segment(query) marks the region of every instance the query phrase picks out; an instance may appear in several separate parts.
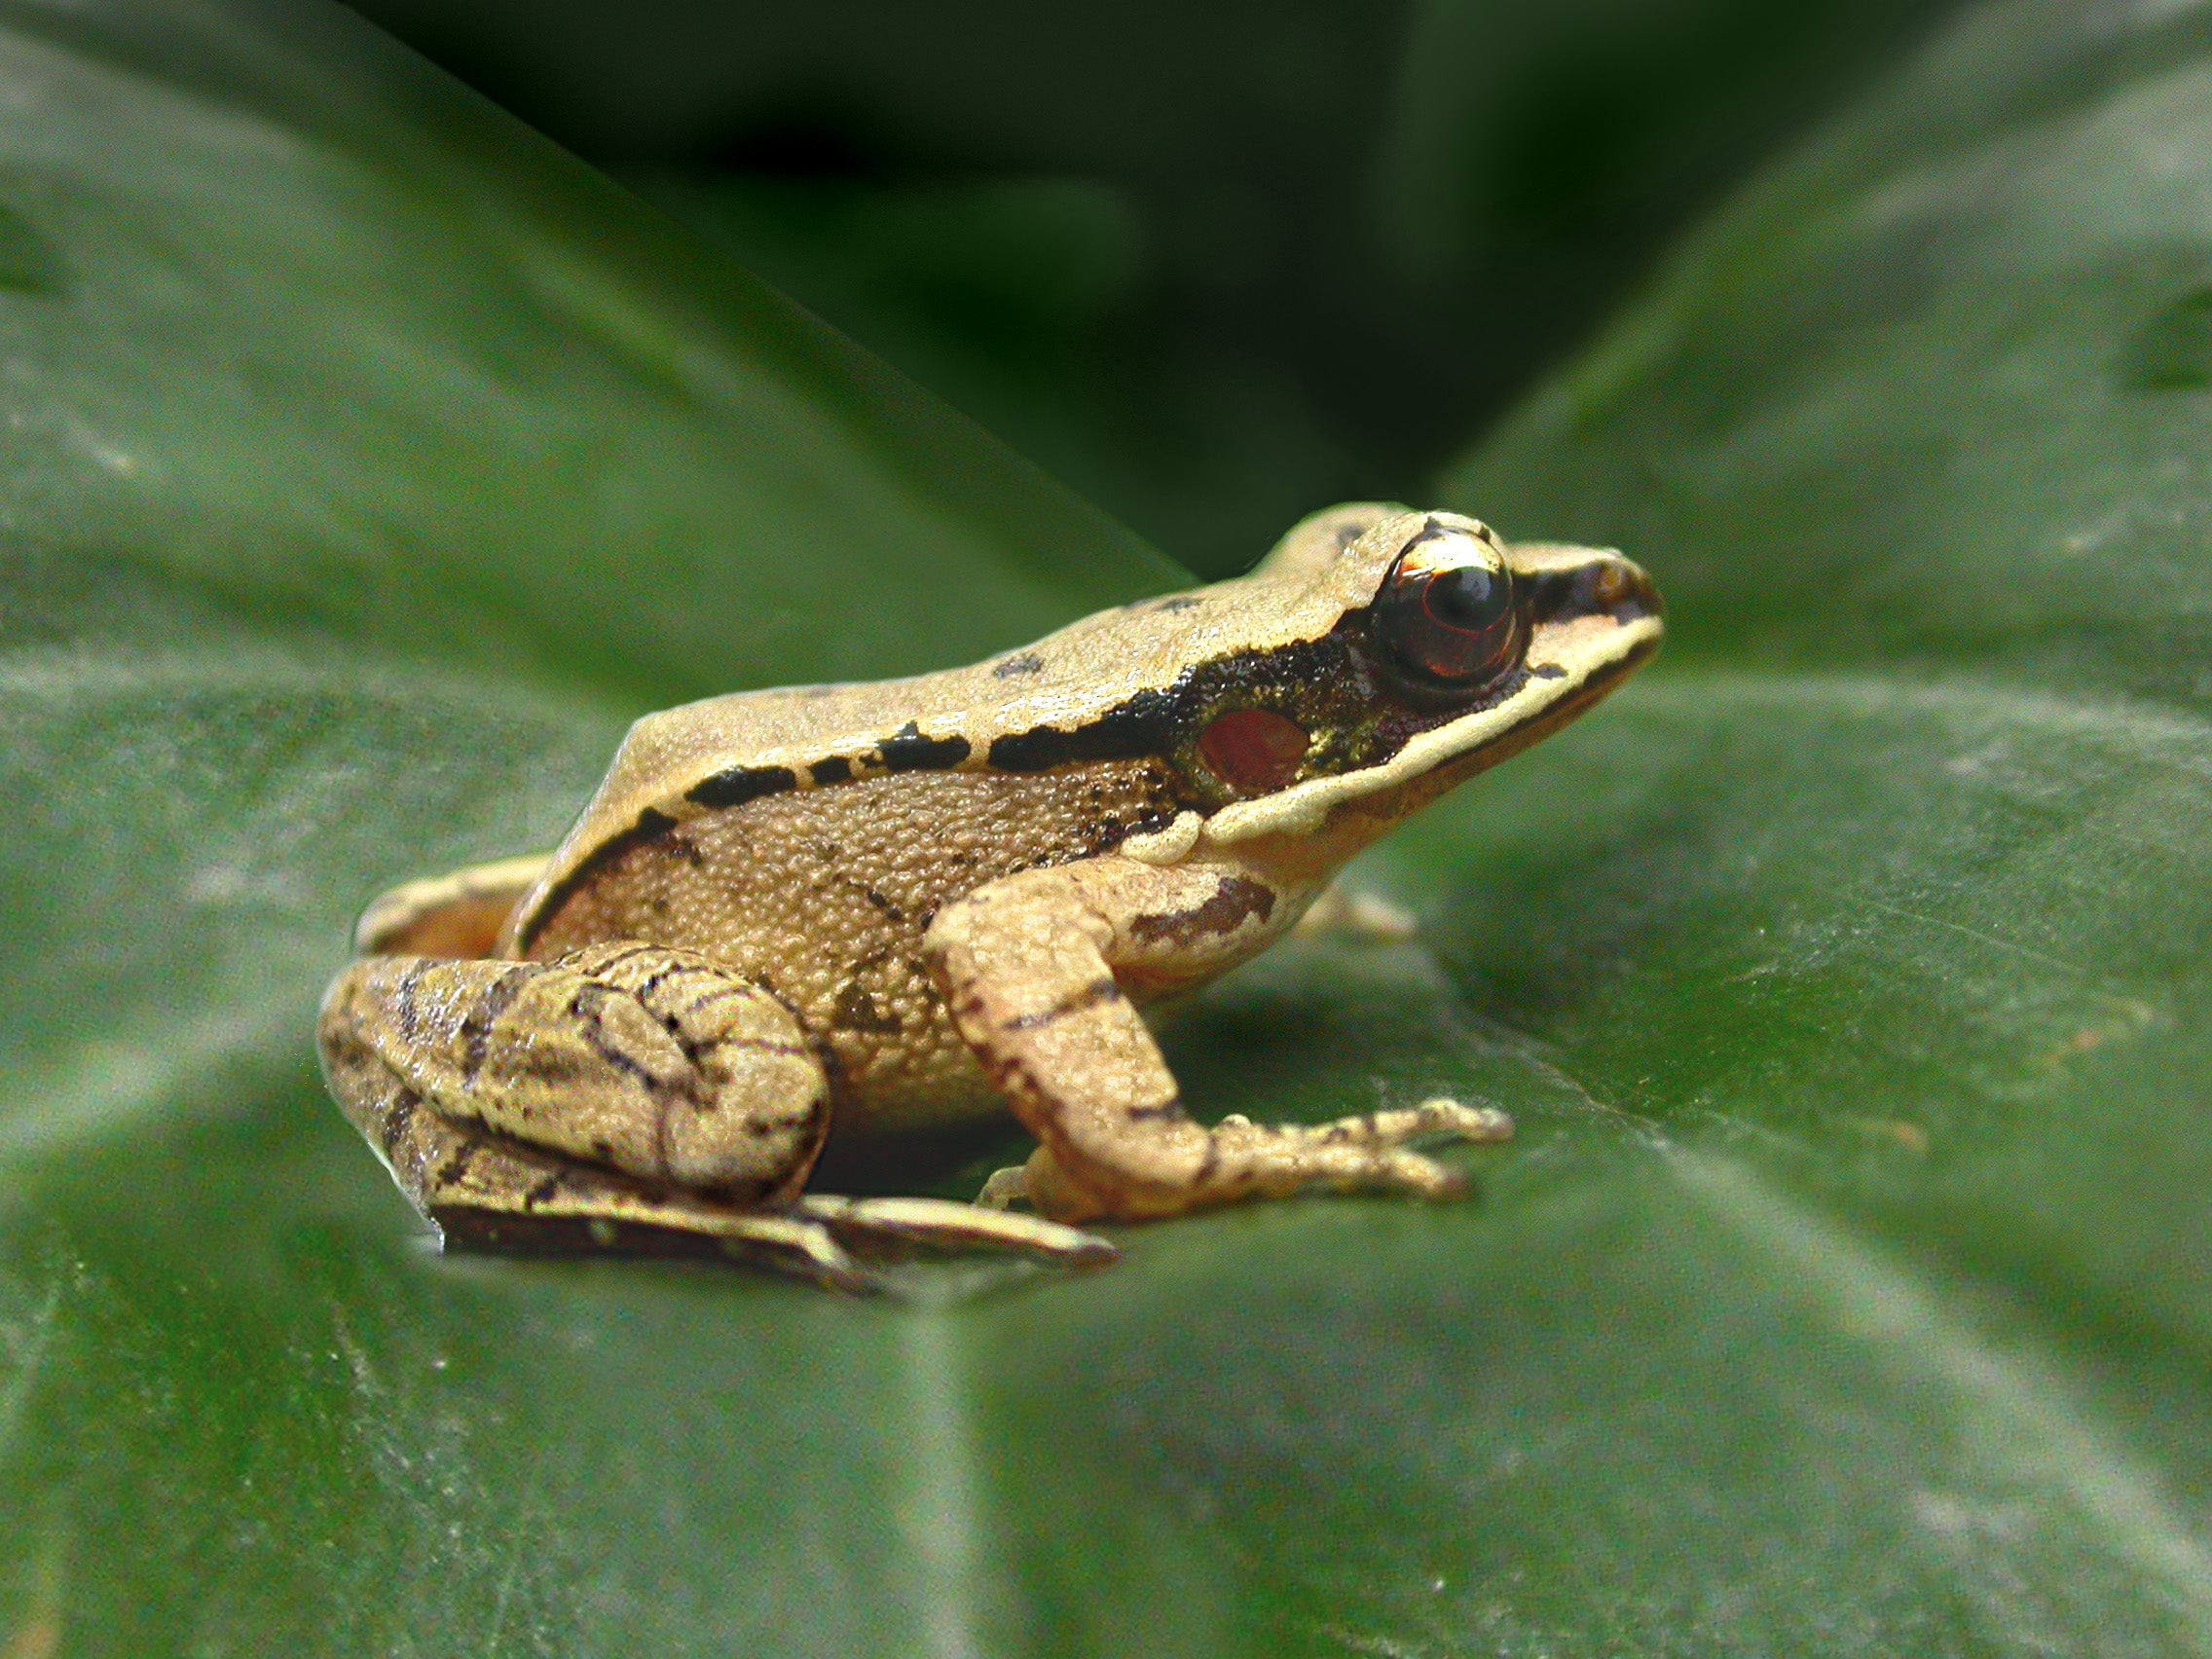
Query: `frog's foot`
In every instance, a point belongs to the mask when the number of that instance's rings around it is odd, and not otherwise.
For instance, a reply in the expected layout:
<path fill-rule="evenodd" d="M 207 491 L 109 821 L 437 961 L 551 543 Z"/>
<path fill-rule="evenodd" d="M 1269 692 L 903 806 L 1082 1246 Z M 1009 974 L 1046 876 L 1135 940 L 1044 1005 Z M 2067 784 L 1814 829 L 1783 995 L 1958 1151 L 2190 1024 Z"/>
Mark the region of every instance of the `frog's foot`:
<path fill-rule="evenodd" d="M 1040 1144 L 1019 1181 L 995 1176 L 984 1200 L 1001 1203 L 1025 1196 L 1040 1214 L 1070 1223 L 1100 1216 L 1154 1217 L 1312 1189 L 1391 1191 L 1439 1199 L 1463 1192 L 1464 1177 L 1405 1144 L 1434 1135 L 1493 1142 L 1512 1132 L 1505 1115 L 1442 1099 L 1315 1125 L 1267 1125 L 1235 1117 L 1206 1129 L 1185 1112 L 1173 1076 L 1115 975 L 1119 969 L 1141 980 L 1162 940 L 1186 952 L 1219 935 L 1232 945 L 1258 906 L 1250 882 L 1222 867 L 1159 867 L 1103 859 L 1013 876 L 986 886 L 940 911 L 924 942 L 959 1029 Z"/>
<path fill-rule="evenodd" d="M 1333 938 L 1356 943 L 1382 945 L 1406 942 L 1418 936 L 1418 921 L 1411 912 L 1381 896 L 1349 889 L 1341 881 L 1331 884 L 1308 909 L 1293 931 L 1299 939 Z"/>
<path fill-rule="evenodd" d="M 1441 1097 L 1411 1108 L 1389 1110 L 1314 1124 L 1256 1124 L 1238 1113 L 1226 1117 L 1208 1132 L 1215 1165 L 1209 1180 L 1194 1184 L 1191 1209 L 1245 1198 L 1283 1197 L 1307 1190 L 1394 1192 L 1432 1200 L 1454 1199 L 1465 1194 L 1466 1180 L 1460 1171 L 1404 1148 L 1409 1141 L 1448 1137 L 1478 1144 L 1507 1140 L 1514 1133 L 1510 1116 L 1492 1109 L 1467 1107 Z M 1071 1220 L 1127 1212 L 1114 1205 L 1116 1172 L 1088 1166 L 1081 1176 L 1071 1175 L 1049 1146 L 1041 1146 L 1026 1164 L 999 1170 L 990 1177 L 976 1202 L 1000 1208 L 1024 1199 L 1042 1213 Z M 1174 1213 L 1154 1207 L 1147 1214 Z"/>
<path fill-rule="evenodd" d="M 1238 1113 L 1224 1118 L 1211 1132 L 1225 1159 L 1249 1162 L 1254 1192 L 1266 1197 L 1312 1186 L 1400 1191 L 1426 1198 L 1452 1198 L 1465 1192 L 1464 1175 L 1422 1155 L 1403 1150 L 1409 1142 L 1449 1138 L 1478 1144 L 1510 1140 L 1514 1125 L 1508 1114 L 1490 1108 L 1469 1107 L 1446 1097 L 1435 1097 L 1414 1106 L 1346 1117 L 1319 1124 L 1255 1124 Z M 1354 1167 L 1347 1177 L 1328 1155 L 1348 1149 L 1373 1155 L 1377 1161 L 1371 1167 Z"/>

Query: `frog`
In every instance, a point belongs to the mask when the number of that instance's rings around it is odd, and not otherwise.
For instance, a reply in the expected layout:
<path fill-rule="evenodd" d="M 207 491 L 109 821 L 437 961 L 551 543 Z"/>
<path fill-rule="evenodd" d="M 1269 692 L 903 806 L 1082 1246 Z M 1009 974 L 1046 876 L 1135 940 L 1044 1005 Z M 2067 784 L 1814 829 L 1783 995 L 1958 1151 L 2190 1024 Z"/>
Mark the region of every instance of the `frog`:
<path fill-rule="evenodd" d="M 1315 1191 L 1458 1197 L 1465 1173 L 1423 1147 L 1509 1137 L 1505 1113 L 1442 1097 L 1310 1124 L 1203 1123 L 1188 1108 L 1145 1013 L 1251 960 L 1312 912 L 1348 860 L 1445 793 L 1565 726 L 1617 687 L 1659 647 L 1664 610 L 1651 576 L 1618 550 L 1507 538 L 1457 512 L 1355 501 L 1309 515 L 1244 575 L 1111 608 L 970 666 L 895 680 L 737 691 L 645 717 L 629 730 L 604 782 L 556 850 L 408 883 L 370 903 L 321 1008 L 316 1040 L 331 1093 L 448 1249 L 735 1256 L 859 1291 L 881 1283 L 881 1264 L 930 1250 L 1002 1252 L 1073 1267 L 1109 1264 L 1120 1247 L 1095 1230 Z M 1037 1142 L 1026 1161 L 989 1176 L 974 1200 L 809 1191 L 825 1149 L 921 1145 L 935 1132 L 1010 1114 Z"/>

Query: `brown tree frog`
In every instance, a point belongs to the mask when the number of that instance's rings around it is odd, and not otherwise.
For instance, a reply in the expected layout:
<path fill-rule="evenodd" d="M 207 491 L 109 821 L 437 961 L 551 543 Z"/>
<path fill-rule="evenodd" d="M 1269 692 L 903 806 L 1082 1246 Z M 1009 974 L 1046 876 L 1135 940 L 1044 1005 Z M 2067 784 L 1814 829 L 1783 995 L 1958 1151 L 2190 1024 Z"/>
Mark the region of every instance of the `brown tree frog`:
<path fill-rule="evenodd" d="M 1314 1188 L 1451 1196 L 1459 1176 L 1407 1144 L 1420 1138 L 1501 1139 L 1505 1116 L 1442 1100 L 1312 1125 L 1203 1124 L 1189 1114 L 1137 1006 L 1208 979 L 1261 951 L 1299 920 L 1346 860 L 1424 803 L 1567 723 L 1622 682 L 1660 644 L 1660 601 L 1641 569 L 1609 550 L 1506 542 L 1472 518 L 1357 503 L 1309 517 L 1247 576 L 1106 611 L 975 666 L 892 682 L 740 692 L 643 719 L 559 850 L 398 888 L 364 913 L 355 959 L 327 993 L 317 1034 L 331 1089 L 422 1212 L 457 1245 L 645 1252 L 704 1248 L 763 1257 L 841 1285 L 869 1283 L 861 1258 L 892 1244 L 1003 1246 L 1071 1263 L 1113 1259 L 1113 1246 L 1071 1224 L 1159 1217 Z M 1008 1109 L 1039 1140 L 1026 1165 L 992 1177 L 977 1203 L 806 1195 L 809 1172 L 830 1138 L 880 1137 Z"/>

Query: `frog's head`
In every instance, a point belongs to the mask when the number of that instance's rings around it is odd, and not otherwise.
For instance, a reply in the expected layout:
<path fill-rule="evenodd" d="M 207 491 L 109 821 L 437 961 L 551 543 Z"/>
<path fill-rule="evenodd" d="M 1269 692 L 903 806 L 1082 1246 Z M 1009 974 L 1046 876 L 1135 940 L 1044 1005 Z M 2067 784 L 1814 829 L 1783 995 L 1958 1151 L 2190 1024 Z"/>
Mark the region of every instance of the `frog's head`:
<path fill-rule="evenodd" d="M 1247 657 L 1245 673 L 1208 712 L 1186 757 L 1187 772 L 1220 791 L 1204 833 L 1214 843 L 1331 830 L 1333 838 L 1363 841 L 1450 787 L 1526 747 L 1591 707 L 1657 649 L 1663 628 L 1659 596 L 1643 570 L 1615 551 L 1551 544 L 1509 544 L 1480 522 L 1457 514 L 1369 504 L 1336 508 L 1304 521 L 1240 583 L 1255 610 L 1271 607 L 1304 638 Z"/>

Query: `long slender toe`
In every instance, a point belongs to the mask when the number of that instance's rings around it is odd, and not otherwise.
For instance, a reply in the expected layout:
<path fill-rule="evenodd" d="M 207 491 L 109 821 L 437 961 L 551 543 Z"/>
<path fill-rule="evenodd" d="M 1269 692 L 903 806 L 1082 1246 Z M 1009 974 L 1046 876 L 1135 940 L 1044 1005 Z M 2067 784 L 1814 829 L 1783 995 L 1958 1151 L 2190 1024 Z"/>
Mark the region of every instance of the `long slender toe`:
<path fill-rule="evenodd" d="M 1099 1268 L 1120 1261 L 1121 1252 L 1112 1242 L 1081 1230 L 1033 1215 L 926 1198 L 854 1198 L 809 1194 L 796 1200 L 795 1212 L 829 1227 L 847 1247 L 864 1253 L 886 1244 L 944 1250 L 1000 1249 L 1072 1268 Z"/>

